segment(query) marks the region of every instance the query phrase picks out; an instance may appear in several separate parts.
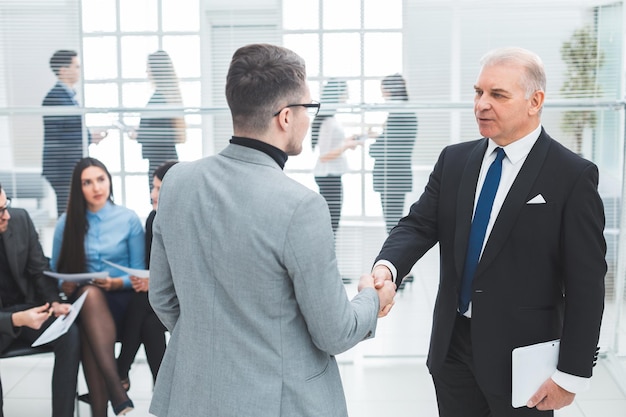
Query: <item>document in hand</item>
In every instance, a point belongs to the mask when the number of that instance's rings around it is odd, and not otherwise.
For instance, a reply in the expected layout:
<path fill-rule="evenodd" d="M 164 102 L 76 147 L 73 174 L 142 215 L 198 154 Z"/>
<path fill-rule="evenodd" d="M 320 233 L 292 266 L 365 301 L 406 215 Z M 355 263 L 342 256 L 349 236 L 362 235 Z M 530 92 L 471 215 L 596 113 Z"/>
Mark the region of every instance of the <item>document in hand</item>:
<path fill-rule="evenodd" d="M 546 380 L 552 376 L 556 370 L 558 360 L 560 340 L 554 340 L 517 348 L 512 351 L 512 406 L 515 408 L 525 406 L 529 400 Z"/>
<path fill-rule="evenodd" d="M 149 270 L 139 269 L 130 268 L 122 266 L 106 260 L 103 260 L 103 262 L 120 270 L 121 271 L 133 276 L 135 276 L 139 278 L 149 278 Z"/>
<path fill-rule="evenodd" d="M 77 273 L 57 273 L 49 271 L 42 272 L 46 275 L 56 279 L 65 281 L 74 282 L 78 284 L 82 283 L 86 283 L 92 281 L 93 279 L 104 278 L 108 277 L 109 273 L 105 271 L 101 272 Z"/>
<path fill-rule="evenodd" d="M 75 320 L 82 307 L 86 296 L 89 290 L 86 290 L 72 305 L 68 314 L 60 316 L 32 343 L 31 347 L 36 347 L 50 342 L 58 338 L 67 332 L 71 325 Z"/>

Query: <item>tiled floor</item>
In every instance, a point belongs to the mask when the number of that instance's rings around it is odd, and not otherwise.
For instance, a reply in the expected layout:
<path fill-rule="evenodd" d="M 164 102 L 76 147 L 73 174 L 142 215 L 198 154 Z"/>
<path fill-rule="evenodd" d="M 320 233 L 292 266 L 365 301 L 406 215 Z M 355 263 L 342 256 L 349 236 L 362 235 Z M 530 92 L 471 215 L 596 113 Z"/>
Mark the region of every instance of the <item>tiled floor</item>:
<path fill-rule="evenodd" d="M 351 417 L 371 417 L 383 415 L 398 417 L 433 417 L 437 415 L 435 396 L 431 380 L 425 365 L 425 356 L 428 346 L 433 302 L 437 287 L 437 251 L 431 251 L 414 267 L 415 281 L 397 294 L 395 307 L 390 315 L 379 322 L 375 339 L 364 342 L 338 357 Z M 50 382 L 53 359 L 51 353 L 21 358 L 0 360 L 0 373 L 4 390 L 4 410 L 7 417 L 31 416 L 44 417 L 50 415 Z M 591 391 L 578 395 L 573 405 L 556 412 L 556 417 L 626 417 L 626 356 L 619 360 L 613 355 L 606 355 L 600 359 L 595 369 Z M 151 376 L 142 350 L 130 373 L 131 385 L 130 395 L 136 407 L 129 417 L 147 417 L 152 391 Z M 624 314 L 619 334 L 623 347 L 626 342 L 626 314 Z M 611 307 L 607 306 L 606 333 L 612 331 Z M 79 410 L 81 417 L 89 417 L 90 413 L 87 405 L 81 403 Z M 351 297 L 356 291 L 356 284 L 346 284 L 346 290 Z M 79 393 L 87 392 L 81 375 Z M 114 416 L 111 409 L 108 414 Z"/>

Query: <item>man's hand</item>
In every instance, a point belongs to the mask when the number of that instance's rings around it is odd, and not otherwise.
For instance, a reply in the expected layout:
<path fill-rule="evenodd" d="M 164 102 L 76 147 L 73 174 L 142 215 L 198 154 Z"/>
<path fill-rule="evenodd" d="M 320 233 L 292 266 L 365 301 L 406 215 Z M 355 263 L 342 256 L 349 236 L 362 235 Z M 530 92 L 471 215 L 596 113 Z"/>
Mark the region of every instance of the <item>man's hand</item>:
<path fill-rule="evenodd" d="M 379 297 L 380 310 L 378 316 L 379 318 L 384 317 L 387 315 L 393 306 L 396 292 L 396 287 L 394 283 L 389 280 L 382 282 L 380 288 L 375 288 L 374 275 L 372 274 L 363 274 L 360 278 L 358 286 L 358 292 L 365 288 L 372 288 L 376 289 Z"/>
<path fill-rule="evenodd" d="M 386 281 L 393 281 L 393 279 L 390 269 L 383 265 L 378 265 L 373 269 L 372 274 L 374 281 L 374 285 L 376 289 L 381 289 L 384 285 Z"/>
<path fill-rule="evenodd" d="M 51 313 L 50 305 L 47 303 L 44 305 L 13 313 L 12 316 L 12 322 L 14 327 L 28 327 L 36 330 L 40 329 L 43 323 L 50 317 Z"/>
<path fill-rule="evenodd" d="M 557 410 L 571 404 L 574 400 L 575 394 L 567 391 L 559 386 L 550 378 L 545 381 L 535 394 L 531 397 L 526 406 L 530 408 L 536 407 L 539 410 Z"/>

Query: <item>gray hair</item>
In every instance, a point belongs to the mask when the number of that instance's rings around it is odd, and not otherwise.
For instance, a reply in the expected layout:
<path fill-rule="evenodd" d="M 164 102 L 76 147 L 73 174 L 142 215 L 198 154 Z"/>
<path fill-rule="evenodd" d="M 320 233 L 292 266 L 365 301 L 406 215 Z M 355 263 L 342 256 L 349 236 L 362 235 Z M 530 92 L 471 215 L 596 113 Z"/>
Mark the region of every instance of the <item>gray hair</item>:
<path fill-rule="evenodd" d="M 503 64 L 512 64 L 521 66 L 524 70 L 520 79 L 521 86 L 525 91 L 527 100 L 536 90 L 546 91 L 546 76 L 544 66 L 540 57 L 531 51 L 517 47 L 506 47 L 492 50 L 487 53 L 481 58 L 480 63 L 482 67 Z"/>

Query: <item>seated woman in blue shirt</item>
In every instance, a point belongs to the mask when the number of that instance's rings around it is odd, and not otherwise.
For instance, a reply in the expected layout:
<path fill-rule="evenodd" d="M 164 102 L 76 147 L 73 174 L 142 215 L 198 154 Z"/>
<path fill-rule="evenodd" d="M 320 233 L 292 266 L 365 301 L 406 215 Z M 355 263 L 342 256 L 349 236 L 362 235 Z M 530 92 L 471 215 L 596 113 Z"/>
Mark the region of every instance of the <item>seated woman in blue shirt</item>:
<path fill-rule="evenodd" d="M 133 409 L 133 405 L 121 383 L 117 370 L 114 348 L 118 333 L 122 331 L 123 318 L 132 294 L 130 277 L 102 261 L 106 260 L 126 267 L 144 269 L 145 252 L 143 227 L 137 215 L 127 208 L 115 205 L 112 200 L 112 189 L 111 176 L 104 164 L 93 158 L 83 158 L 76 165 L 73 172 L 67 212 L 60 217 L 55 230 L 51 265 L 54 270 L 64 273 L 96 272 L 105 271 L 110 274 L 107 278 L 97 279 L 85 286 L 66 281 L 61 284 L 62 291 L 72 300 L 89 290 L 78 319 L 81 336 L 81 345 L 83 368 L 89 391 L 89 398 L 93 417 L 107 417 L 107 402 L 110 400 L 116 415 L 124 414 Z"/>

